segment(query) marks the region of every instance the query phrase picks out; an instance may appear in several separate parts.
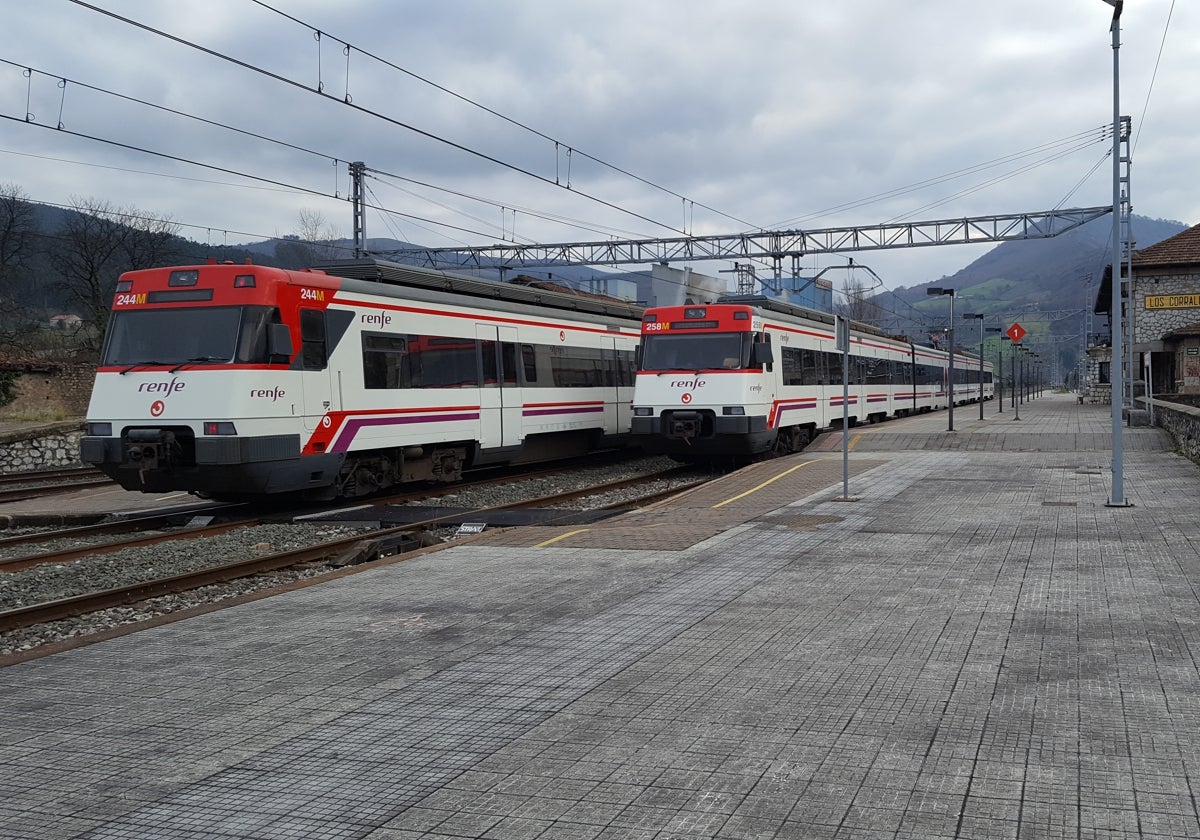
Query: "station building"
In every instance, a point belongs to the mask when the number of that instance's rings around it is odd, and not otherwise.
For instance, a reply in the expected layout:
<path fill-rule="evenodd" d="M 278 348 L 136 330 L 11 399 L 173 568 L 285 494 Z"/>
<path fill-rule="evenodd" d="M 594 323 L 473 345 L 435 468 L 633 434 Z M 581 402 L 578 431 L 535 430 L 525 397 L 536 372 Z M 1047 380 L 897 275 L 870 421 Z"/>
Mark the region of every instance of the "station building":
<path fill-rule="evenodd" d="M 1155 397 L 1177 396 L 1181 402 L 1200 403 L 1200 224 L 1132 254 L 1130 280 L 1122 294 L 1123 315 L 1132 320 L 1132 380 L 1135 396 L 1144 396 L 1148 391 Z M 1089 340 L 1086 397 L 1093 402 L 1111 402 L 1111 291 L 1112 273 L 1111 265 L 1105 270 L 1093 312 L 1109 317 L 1110 334 Z"/>

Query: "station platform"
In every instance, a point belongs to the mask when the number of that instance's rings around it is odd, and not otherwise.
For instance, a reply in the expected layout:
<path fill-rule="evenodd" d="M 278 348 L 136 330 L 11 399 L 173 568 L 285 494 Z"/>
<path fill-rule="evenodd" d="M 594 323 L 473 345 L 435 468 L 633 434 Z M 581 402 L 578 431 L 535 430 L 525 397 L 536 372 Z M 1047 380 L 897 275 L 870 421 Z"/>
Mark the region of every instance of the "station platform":
<path fill-rule="evenodd" d="M 827 435 L 801 454 L 751 467 L 652 508 L 593 523 L 490 531 L 392 565 L 0 669 L 0 838 L 359 838 L 628 839 L 673 838 L 1200 838 L 1200 516 L 1200 467 L 1174 453 L 1167 433 L 1155 428 L 1122 428 L 1122 498 L 1113 505 L 1110 409 L 1047 394 L 1019 408 L 959 406 L 951 433 L 946 411 L 849 430 L 846 489 L 840 436 Z"/>

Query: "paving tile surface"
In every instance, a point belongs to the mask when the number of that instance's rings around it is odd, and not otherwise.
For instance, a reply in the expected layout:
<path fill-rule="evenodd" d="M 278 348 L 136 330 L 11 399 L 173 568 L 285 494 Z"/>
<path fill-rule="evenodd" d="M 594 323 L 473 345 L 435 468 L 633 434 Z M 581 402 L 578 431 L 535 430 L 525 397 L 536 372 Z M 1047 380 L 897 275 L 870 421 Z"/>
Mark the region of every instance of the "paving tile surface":
<path fill-rule="evenodd" d="M 945 412 L 849 430 L 850 501 L 842 493 L 841 439 L 824 438 L 805 454 L 759 465 L 674 502 L 570 532 L 548 528 L 513 529 L 380 569 L 0 670 L 0 837 L 9 838 L 823 838 L 1200 838 L 1200 667 L 1199 468 L 1175 454 L 1161 429 L 1123 429 L 1125 506 L 1109 506 L 1111 473 L 1108 409 L 1049 395 L 1021 406 L 1021 420 L 960 406 L 950 433 Z"/>

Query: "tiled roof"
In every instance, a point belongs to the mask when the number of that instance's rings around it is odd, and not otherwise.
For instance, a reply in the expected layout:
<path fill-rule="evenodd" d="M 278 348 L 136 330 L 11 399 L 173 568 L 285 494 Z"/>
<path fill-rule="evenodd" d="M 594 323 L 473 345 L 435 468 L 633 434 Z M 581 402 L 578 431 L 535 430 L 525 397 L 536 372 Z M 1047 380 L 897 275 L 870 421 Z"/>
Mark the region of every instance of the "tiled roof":
<path fill-rule="evenodd" d="M 1200 225 L 1196 225 L 1176 235 L 1143 249 L 1136 250 L 1133 255 L 1132 262 L 1134 266 L 1200 264 Z"/>

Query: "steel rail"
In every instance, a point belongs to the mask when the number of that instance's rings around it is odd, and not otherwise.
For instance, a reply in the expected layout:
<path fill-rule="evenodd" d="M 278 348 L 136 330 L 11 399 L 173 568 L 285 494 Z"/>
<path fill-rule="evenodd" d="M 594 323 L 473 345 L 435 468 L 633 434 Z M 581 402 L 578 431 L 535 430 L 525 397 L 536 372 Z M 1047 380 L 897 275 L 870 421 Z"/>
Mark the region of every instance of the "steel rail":
<path fill-rule="evenodd" d="M 661 478 L 688 469 L 681 467 L 666 472 L 615 481 L 578 491 L 554 494 L 475 510 L 467 514 L 449 514 L 372 532 L 370 536 L 356 535 L 324 542 L 317 545 L 227 563 L 195 571 L 141 582 L 127 586 L 14 608 L 0 612 L 0 633 L 138 602 L 155 597 L 183 592 L 205 586 L 307 563 L 332 561 L 344 566 L 364 564 L 389 556 L 406 541 L 418 542 L 415 534 L 448 521 L 478 516 L 490 511 L 539 506 L 547 502 L 598 494 Z M 677 489 L 681 492 L 693 485 Z"/>

